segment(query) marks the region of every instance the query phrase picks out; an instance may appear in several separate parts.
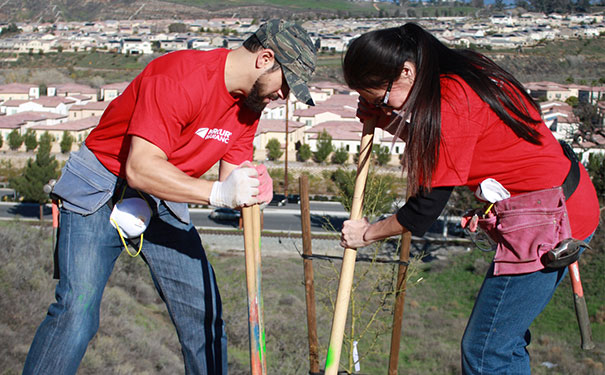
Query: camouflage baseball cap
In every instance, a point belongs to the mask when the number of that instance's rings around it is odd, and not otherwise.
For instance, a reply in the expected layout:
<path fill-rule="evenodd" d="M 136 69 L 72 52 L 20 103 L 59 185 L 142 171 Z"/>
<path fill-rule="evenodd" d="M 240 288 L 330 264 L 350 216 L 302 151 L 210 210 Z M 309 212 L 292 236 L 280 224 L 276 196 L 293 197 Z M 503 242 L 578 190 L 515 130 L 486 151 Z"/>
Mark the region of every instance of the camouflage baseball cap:
<path fill-rule="evenodd" d="M 315 46 L 304 28 L 295 23 L 277 19 L 272 19 L 261 25 L 255 34 L 264 48 L 268 48 L 274 51 L 276 60 L 281 64 L 284 75 L 290 89 L 299 100 L 309 105 L 314 105 L 307 85 L 315 69 L 316 57 L 316 53 Z"/>

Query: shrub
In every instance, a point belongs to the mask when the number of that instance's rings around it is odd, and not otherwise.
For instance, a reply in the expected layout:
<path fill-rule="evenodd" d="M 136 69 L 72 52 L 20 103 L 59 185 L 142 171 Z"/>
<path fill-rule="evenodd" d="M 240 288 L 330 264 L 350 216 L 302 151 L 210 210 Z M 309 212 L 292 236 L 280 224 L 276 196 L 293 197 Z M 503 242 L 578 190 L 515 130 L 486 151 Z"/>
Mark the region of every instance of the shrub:
<path fill-rule="evenodd" d="M 31 151 L 35 149 L 38 145 L 36 134 L 33 130 L 29 129 L 28 129 L 24 137 L 24 142 L 26 147 L 26 151 Z"/>
<path fill-rule="evenodd" d="M 273 138 L 268 141 L 266 146 L 267 150 L 267 156 L 269 160 L 274 161 L 279 160 L 283 153 L 280 142 L 277 139 Z"/>
<path fill-rule="evenodd" d="M 297 159 L 302 162 L 305 162 L 311 158 L 312 154 L 310 147 L 308 144 L 302 144 L 297 151 Z"/>
<path fill-rule="evenodd" d="M 62 139 L 60 143 L 61 153 L 66 154 L 70 152 L 74 141 L 74 137 L 67 131 L 65 131 L 64 130 Z"/>
<path fill-rule="evenodd" d="M 332 155 L 332 156 L 331 160 L 333 164 L 343 165 L 344 164 L 348 161 L 349 155 L 345 148 L 341 147 L 335 151 Z"/>
<path fill-rule="evenodd" d="M 389 162 L 391 157 L 389 148 L 387 146 L 373 145 L 373 150 L 372 150 L 375 157 L 376 163 L 381 166 L 385 165 Z"/>
<path fill-rule="evenodd" d="M 19 134 L 18 130 L 14 129 L 16 130 L 11 131 L 8 136 L 8 141 L 9 147 L 11 150 L 15 150 L 19 149 L 21 145 L 22 145 L 24 140 L 22 135 Z"/>
<path fill-rule="evenodd" d="M 333 151 L 332 138 L 327 132 L 328 131 L 324 130 L 318 135 L 317 146 L 317 151 L 315 151 L 313 155 L 316 162 L 320 163 L 324 162 Z"/>
<path fill-rule="evenodd" d="M 595 188 L 601 204 L 605 203 L 605 155 L 601 154 L 593 154 L 595 153 L 589 155 L 587 169 L 591 177 L 591 179 Z"/>

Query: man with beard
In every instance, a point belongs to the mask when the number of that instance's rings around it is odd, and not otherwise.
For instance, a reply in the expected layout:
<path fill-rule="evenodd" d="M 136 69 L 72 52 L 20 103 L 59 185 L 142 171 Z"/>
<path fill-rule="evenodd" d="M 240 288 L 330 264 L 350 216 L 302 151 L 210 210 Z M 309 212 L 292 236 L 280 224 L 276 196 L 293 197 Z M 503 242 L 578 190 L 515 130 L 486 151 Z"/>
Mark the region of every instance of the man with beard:
<path fill-rule="evenodd" d="M 272 100 L 283 99 L 292 91 L 299 100 L 312 106 L 313 102 L 306 85 L 315 67 L 315 48 L 305 30 L 297 24 L 271 19 L 235 50 L 219 49 L 204 52 L 189 50 L 170 53 L 153 60 L 109 106 L 78 152 L 73 152 L 52 192 L 61 202 L 60 226 L 56 252 L 55 275 L 60 278 L 56 288 L 56 302 L 51 305 L 46 318 L 38 328 L 25 363 L 24 374 L 75 374 L 89 342 L 97 331 L 102 293 L 117 258 L 125 247 L 125 237 L 139 249 L 150 270 L 155 285 L 176 327 L 187 374 L 227 374 L 226 337 L 221 312 L 221 302 L 212 267 L 208 262 L 198 233 L 190 221 L 187 203 L 236 208 L 271 201 L 272 182 L 265 168 L 252 165 L 253 147 L 252 143 L 262 109 Z M 202 177 L 219 160 L 219 181 L 210 181 Z"/>

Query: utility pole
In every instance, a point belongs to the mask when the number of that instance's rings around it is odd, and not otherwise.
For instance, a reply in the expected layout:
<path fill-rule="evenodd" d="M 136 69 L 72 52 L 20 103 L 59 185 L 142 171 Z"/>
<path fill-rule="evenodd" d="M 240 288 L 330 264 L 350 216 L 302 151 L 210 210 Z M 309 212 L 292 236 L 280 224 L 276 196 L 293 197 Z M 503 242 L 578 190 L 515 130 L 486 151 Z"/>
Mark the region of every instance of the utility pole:
<path fill-rule="evenodd" d="M 288 100 L 289 94 L 285 99 L 286 108 L 285 113 L 285 164 L 284 187 L 284 194 L 287 202 L 288 190 L 288 142 L 289 134 L 288 130 L 289 120 L 289 102 Z"/>

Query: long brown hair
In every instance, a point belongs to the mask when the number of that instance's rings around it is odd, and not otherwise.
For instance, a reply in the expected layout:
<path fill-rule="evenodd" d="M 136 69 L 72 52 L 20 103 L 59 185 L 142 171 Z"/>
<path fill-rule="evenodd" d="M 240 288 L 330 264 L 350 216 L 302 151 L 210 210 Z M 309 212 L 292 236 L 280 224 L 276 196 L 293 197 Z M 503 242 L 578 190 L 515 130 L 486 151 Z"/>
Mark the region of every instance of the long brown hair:
<path fill-rule="evenodd" d="M 345 80 L 349 87 L 356 90 L 382 87 L 392 80 L 398 80 L 406 60 L 416 65 L 416 78 L 402 111 L 403 116 L 396 135 L 405 134 L 406 146 L 402 163 L 408 174 L 408 184 L 411 194 L 416 193 L 421 185 L 430 189 L 433 173 L 438 161 L 441 136 L 441 89 L 440 80 L 442 76 L 457 75 L 465 81 L 518 136 L 534 144 L 541 144 L 539 132 L 528 124 L 536 124 L 541 121 L 532 117 L 525 103 L 529 103 L 536 111 L 541 112 L 539 107 L 515 78 L 484 55 L 470 50 L 458 50 L 450 49 L 421 27 L 413 23 L 408 23 L 400 27 L 371 31 L 355 39 L 349 46 L 343 61 L 343 71 Z M 406 120 L 411 124 L 403 131 Z"/>

